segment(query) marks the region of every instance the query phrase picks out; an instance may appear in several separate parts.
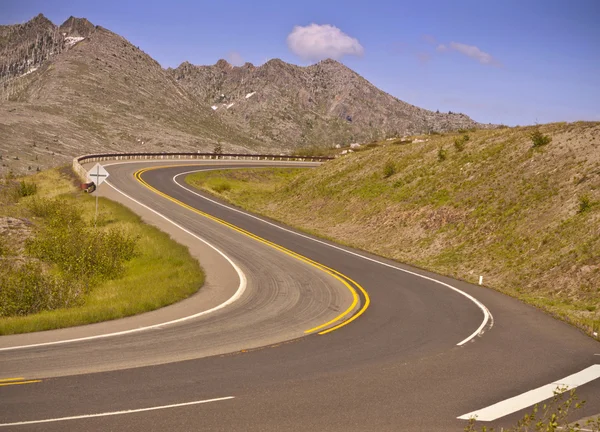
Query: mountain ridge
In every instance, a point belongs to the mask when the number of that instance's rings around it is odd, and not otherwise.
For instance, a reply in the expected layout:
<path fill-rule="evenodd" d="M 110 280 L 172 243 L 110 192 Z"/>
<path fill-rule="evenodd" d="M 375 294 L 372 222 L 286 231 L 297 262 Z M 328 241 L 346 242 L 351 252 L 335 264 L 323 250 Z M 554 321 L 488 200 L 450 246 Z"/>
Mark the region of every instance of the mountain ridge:
<path fill-rule="evenodd" d="M 187 60 L 175 68 L 167 69 L 179 83 L 202 102 L 211 106 L 227 122 L 235 123 L 254 138 L 267 142 L 276 143 L 284 138 L 294 146 L 343 144 L 349 141 L 362 141 L 427 132 L 444 132 L 457 129 L 486 128 L 491 126 L 478 123 L 461 113 L 442 113 L 430 111 L 407 103 L 379 89 L 357 73 L 336 60 L 327 59 L 309 66 L 299 66 L 287 63 L 279 59 L 271 59 L 259 67 L 248 63 L 241 66 L 233 66 L 221 58 L 212 66 L 193 65 Z M 330 137 L 329 142 L 323 143 L 321 136 Z M 233 108 L 236 104 L 244 109 Z"/>
<path fill-rule="evenodd" d="M 176 68 L 163 68 L 156 60 L 121 36 L 84 18 L 69 17 L 58 27 L 40 13 L 25 23 L 0 27 L 0 172 L 34 170 L 64 163 L 77 154 L 105 151 L 210 151 L 220 143 L 224 151 L 243 152 L 291 152 L 306 146 L 330 147 L 334 145 L 423 132 L 490 126 L 478 124 L 463 114 L 439 114 L 410 105 L 378 89 L 358 74 L 335 60 L 324 60 L 308 67 L 296 66 L 275 58 L 258 67 L 250 63 L 235 67 L 222 58 L 212 66 L 196 66 L 184 61 Z"/>

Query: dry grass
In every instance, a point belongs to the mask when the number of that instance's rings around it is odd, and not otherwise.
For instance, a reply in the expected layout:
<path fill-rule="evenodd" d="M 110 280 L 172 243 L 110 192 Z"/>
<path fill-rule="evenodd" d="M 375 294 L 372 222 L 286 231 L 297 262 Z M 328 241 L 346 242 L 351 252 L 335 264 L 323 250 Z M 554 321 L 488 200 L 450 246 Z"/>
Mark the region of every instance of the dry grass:
<path fill-rule="evenodd" d="M 318 169 L 295 173 L 282 184 L 280 173 L 275 173 L 275 191 L 265 173 L 259 182 L 234 183 L 224 197 L 246 208 L 343 243 L 411 264 L 475 283 L 482 274 L 485 284 L 537 306 L 591 333 L 600 330 L 600 123 L 545 124 L 538 129 L 553 140 L 541 148 L 533 148 L 530 136 L 534 128 L 516 128 L 469 132 L 470 138 L 459 151 L 453 142 L 465 133 L 430 136 L 428 142 L 398 146 L 384 142 L 377 146 L 330 162 Z M 438 158 L 439 148 L 447 151 L 445 161 Z M 390 160 L 394 165 L 393 175 L 389 167 Z"/>

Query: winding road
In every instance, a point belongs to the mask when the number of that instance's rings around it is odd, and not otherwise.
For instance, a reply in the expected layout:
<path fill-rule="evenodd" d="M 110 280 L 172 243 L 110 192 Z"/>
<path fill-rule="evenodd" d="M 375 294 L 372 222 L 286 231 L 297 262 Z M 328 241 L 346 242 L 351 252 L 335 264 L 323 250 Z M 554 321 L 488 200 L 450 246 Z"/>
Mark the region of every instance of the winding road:
<path fill-rule="evenodd" d="M 316 238 L 232 207 L 196 191 L 184 184 L 185 173 L 208 169 L 273 166 L 308 166 L 312 164 L 220 161 L 139 161 L 106 163 L 111 178 L 97 192 L 126 205 L 184 245 L 199 259 L 207 274 L 205 286 L 193 297 L 161 310 L 117 321 L 35 334 L 0 337 L 0 430 L 171 431 L 410 431 L 461 430 L 473 414 L 488 425 L 510 425 L 560 385 L 578 386 L 579 397 L 588 401 L 578 417 L 600 414 L 600 344 L 576 329 L 514 299 L 485 288 L 444 277 Z"/>

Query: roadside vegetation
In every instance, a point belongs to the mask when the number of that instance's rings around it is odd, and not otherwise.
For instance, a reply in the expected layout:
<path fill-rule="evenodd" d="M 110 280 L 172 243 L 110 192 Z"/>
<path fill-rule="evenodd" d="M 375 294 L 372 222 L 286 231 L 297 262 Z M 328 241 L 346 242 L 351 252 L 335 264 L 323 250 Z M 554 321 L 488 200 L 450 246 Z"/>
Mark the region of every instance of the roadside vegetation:
<path fill-rule="evenodd" d="M 203 273 L 197 261 L 192 258 L 186 248 L 176 243 L 159 230 L 143 223 L 139 217 L 121 205 L 101 198 L 97 223 L 94 223 L 94 198 L 77 190 L 68 171 L 53 169 L 23 179 L 5 178 L 0 183 L 0 335 L 53 329 L 114 319 L 149 311 L 176 302 L 196 292 L 203 283 Z"/>
<path fill-rule="evenodd" d="M 570 390 L 566 387 L 558 387 L 552 400 L 548 403 L 540 405 L 536 404 L 532 410 L 521 418 L 513 427 L 497 429 L 483 425 L 479 428 L 475 417 L 470 419 L 468 425 L 464 428 L 464 432 L 528 432 L 532 431 L 547 432 L 561 431 L 574 432 L 600 432 L 600 417 L 591 417 L 582 420 L 578 420 L 581 416 L 581 411 L 585 405 L 585 401 L 579 399 L 575 389 Z"/>
<path fill-rule="evenodd" d="M 472 130 L 411 138 L 426 141 L 413 143 L 411 139 L 396 139 L 362 147 L 361 151 L 343 156 L 316 169 L 305 170 L 257 169 L 199 173 L 188 176 L 187 183 L 213 193 L 248 210 L 273 218 L 311 233 L 403 262 L 475 283 L 482 274 L 484 284 L 536 306 L 580 328 L 592 336 L 600 332 L 600 123 L 579 122 L 486 130 Z"/>

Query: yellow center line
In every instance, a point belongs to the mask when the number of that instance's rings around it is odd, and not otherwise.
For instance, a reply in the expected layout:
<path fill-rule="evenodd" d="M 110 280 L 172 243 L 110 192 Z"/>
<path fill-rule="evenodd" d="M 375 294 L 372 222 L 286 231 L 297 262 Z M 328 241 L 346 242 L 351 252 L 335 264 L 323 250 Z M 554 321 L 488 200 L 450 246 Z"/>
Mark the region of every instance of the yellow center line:
<path fill-rule="evenodd" d="M 352 304 L 341 314 L 329 321 L 320 325 L 305 331 L 306 334 L 315 332 L 319 330 L 325 329 L 317 334 L 323 335 L 338 329 L 348 324 L 356 319 L 364 313 L 370 304 L 370 299 L 368 294 L 362 286 L 347 276 L 335 270 L 302 255 L 292 251 L 256 235 L 228 222 L 201 211 L 178 200 L 154 188 L 141 178 L 142 174 L 148 171 L 173 167 L 183 166 L 183 164 L 178 165 L 171 165 L 146 168 L 136 171 L 134 175 L 137 181 L 150 190 L 163 197 L 193 212 L 230 228 L 251 238 L 276 249 L 286 254 L 311 265 L 328 274 L 338 280 L 348 288 L 352 294 L 353 298 Z M 365 299 L 365 302 L 358 312 L 347 319 L 331 328 L 326 328 L 352 313 L 359 301 L 358 293 L 354 287 L 358 288 L 362 293 Z M 187 166 L 209 166 L 205 164 L 184 165 Z"/>
<path fill-rule="evenodd" d="M 23 380 L 26 378 L 20 377 L 15 377 L 13 378 L 6 378 L 0 379 L 0 383 L 4 382 L 17 381 Z"/>
<path fill-rule="evenodd" d="M 5 386 L 20 385 L 27 384 L 38 383 L 42 381 L 43 380 L 29 380 L 25 381 L 21 381 L 9 382 L 4 382 L 0 383 L 0 387 Z"/>

